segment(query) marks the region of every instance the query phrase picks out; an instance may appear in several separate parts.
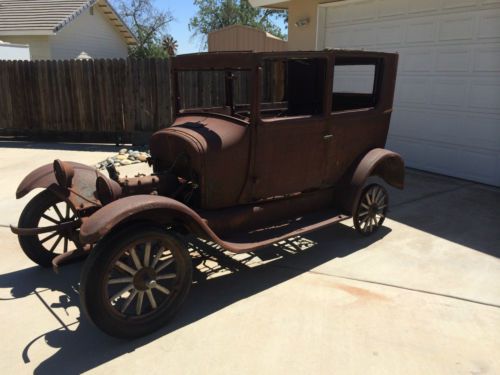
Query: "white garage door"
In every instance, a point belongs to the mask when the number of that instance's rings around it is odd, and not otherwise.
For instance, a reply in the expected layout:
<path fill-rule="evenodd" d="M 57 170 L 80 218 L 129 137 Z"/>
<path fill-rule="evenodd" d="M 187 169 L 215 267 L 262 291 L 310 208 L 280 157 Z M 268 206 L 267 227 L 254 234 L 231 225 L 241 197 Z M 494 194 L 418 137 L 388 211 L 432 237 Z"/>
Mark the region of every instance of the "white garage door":
<path fill-rule="evenodd" d="M 500 0 L 350 0 L 319 8 L 318 48 L 346 48 L 398 52 L 400 56 L 396 92 L 395 105 L 387 147 L 401 153 L 409 166 L 421 169 L 500 186 Z"/>

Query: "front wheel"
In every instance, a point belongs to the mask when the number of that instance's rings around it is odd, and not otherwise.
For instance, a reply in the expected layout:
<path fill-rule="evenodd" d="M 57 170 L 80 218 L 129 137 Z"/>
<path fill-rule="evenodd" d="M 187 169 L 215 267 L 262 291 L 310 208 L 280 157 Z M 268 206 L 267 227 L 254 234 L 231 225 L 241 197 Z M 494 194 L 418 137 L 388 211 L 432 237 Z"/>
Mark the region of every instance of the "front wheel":
<path fill-rule="evenodd" d="M 177 236 L 161 228 L 141 225 L 130 225 L 100 241 L 90 254 L 82 270 L 80 296 L 83 309 L 92 322 L 103 331 L 112 336 L 122 338 L 135 338 L 154 332 L 166 324 L 180 308 L 188 294 L 192 280 L 192 266 L 189 252 Z"/>
<path fill-rule="evenodd" d="M 369 235 L 378 230 L 384 221 L 386 216 L 389 200 L 387 190 L 382 186 L 378 184 L 372 184 L 365 187 L 362 191 L 356 208 L 354 212 L 353 219 L 354 225 L 357 231 L 363 235 Z"/>
<path fill-rule="evenodd" d="M 43 267 L 50 267 L 53 260 L 57 255 L 81 248 L 78 238 L 78 216 L 73 210 L 68 203 L 60 199 L 51 190 L 44 190 L 35 196 L 26 206 L 22 212 L 18 224 L 18 228 L 37 228 L 52 227 L 65 224 L 74 224 L 74 226 L 70 226 L 60 230 L 56 229 L 42 234 L 26 236 L 19 236 L 19 242 L 22 249 L 27 256 L 33 261 Z"/>

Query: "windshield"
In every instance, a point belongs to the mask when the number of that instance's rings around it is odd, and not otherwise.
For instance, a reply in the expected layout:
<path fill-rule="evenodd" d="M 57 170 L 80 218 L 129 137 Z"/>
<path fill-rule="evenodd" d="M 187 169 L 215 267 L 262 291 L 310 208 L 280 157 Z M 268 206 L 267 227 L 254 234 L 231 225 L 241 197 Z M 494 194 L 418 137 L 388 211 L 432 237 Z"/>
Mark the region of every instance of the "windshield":
<path fill-rule="evenodd" d="M 250 109 L 250 98 L 251 88 L 250 71 L 246 70 L 189 70 L 189 71 L 177 71 L 177 85 L 178 89 L 177 102 L 177 108 L 179 113 L 189 113 L 202 112 L 222 114 L 248 120 Z"/>

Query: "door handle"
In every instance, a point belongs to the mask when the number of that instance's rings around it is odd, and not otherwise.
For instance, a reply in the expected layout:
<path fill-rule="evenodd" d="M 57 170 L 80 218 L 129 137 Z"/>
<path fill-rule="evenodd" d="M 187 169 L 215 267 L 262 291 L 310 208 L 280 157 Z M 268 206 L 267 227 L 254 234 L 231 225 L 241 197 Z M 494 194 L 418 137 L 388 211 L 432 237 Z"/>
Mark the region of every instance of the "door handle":
<path fill-rule="evenodd" d="M 325 141 L 328 140 L 329 140 L 334 137 L 333 136 L 332 134 L 326 134 L 328 135 L 324 135 L 323 138 Z"/>

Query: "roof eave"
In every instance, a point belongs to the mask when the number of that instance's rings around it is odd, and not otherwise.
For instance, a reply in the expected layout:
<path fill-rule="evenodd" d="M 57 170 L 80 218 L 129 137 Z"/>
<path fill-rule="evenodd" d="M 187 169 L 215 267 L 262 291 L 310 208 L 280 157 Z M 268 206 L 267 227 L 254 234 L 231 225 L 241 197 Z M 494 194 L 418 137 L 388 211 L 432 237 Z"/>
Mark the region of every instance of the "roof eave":
<path fill-rule="evenodd" d="M 96 4 L 98 0 L 88 0 L 85 4 L 76 11 L 54 27 L 53 32 L 56 33 L 63 29 L 64 27 L 70 23 L 79 16 L 86 10 L 90 8 Z"/>
<path fill-rule="evenodd" d="M 262 8 L 283 9 L 288 9 L 288 0 L 249 0 L 249 3 L 255 8 L 262 7 Z"/>
<path fill-rule="evenodd" d="M 27 29 L 25 30 L 16 30 L 0 31 L 0 36 L 23 36 L 27 35 L 32 36 L 32 35 L 51 36 L 56 34 L 53 31 L 49 30 L 33 30 Z"/>
<path fill-rule="evenodd" d="M 118 13 L 110 3 L 109 1 L 105 0 L 98 0 L 100 7 L 108 8 L 116 18 L 119 24 L 124 30 L 118 30 L 122 34 L 128 45 L 137 45 L 138 41 L 135 35 L 121 17 Z M 118 28 L 115 24 L 114 26 Z"/>

